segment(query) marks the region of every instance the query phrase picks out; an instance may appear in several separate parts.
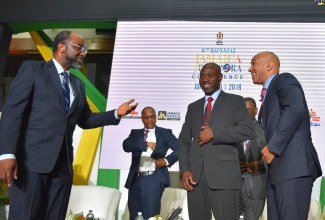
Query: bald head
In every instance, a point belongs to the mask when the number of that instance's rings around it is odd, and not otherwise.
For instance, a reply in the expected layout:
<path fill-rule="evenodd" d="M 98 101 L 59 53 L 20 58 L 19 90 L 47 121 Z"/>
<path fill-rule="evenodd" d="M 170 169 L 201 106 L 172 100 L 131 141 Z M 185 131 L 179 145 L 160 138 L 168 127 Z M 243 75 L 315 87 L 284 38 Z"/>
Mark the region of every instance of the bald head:
<path fill-rule="evenodd" d="M 266 51 L 256 54 L 252 59 L 250 68 L 247 70 L 251 73 L 252 79 L 254 84 L 264 84 L 267 80 L 270 77 L 275 74 L 279 73 L 280 69 L 280 61 L 278 57 L 272 52 Z"/>
<path fill-rule="evenodd" d="M 261 52 L 256 55 L 262 55 L 260 56 L 264 57 L 265 61 L 268 62 L 272 62 L 273 64 L 273 68 L 276 69 L 276 73 L 278 73 L 280 68 L 280 61 L 277 55 L 272 52 L 268 51 L 263 51 L 265 52 Z"/>

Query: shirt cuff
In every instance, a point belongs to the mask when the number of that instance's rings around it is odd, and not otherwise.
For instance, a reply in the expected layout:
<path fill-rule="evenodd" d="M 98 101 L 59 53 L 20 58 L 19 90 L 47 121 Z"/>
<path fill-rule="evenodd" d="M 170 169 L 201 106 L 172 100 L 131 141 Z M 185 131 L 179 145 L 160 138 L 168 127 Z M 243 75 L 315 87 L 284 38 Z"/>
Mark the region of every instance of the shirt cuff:
<path fill-rule="evenodd" d="M 167 159 L 165 158 L 164 158 L 166 162 L 166 166 L 170 165 L 169 164 Z"/>
<path fill-rule="evenodd" d="M 16 159 L 15 155 L 13 154 L 3 154 L 1 155 L 0 156 L 0 160 L 9 159 Z"/>
<path fill-rule="evenodd" d="M 114 115 L 116 120 L 120 120 L 120 118 L 117 114 L 117 110 L 115 110 Z"/>

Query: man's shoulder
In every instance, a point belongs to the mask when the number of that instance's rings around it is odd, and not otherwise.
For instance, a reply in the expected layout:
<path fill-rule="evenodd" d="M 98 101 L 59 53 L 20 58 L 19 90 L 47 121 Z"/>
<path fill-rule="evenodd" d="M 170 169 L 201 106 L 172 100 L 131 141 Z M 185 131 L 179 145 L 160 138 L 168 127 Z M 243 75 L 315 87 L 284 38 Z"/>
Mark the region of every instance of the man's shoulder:
<path fill-rule="evenodd" d="M 299 81 L 293 74 L 286 72 L 279 74 L 275 79 L 276 83 L 275 84 L 276 88 L 290 88 L 286 86 L 289 84 L 292 85 L 297 85 L 301 86 L 300 82 Z"/>
<path fill-rule="evenodd" d="M 202 103 L 203 102 L 204 104 L 205 98 L 203 97 L 189 104 L 189 106 L 197 105 Z"/>
<path fill-rule="evenodd" d="M 219 94 L 220 98 L 221 96 L 225 96 L 225 98 L 230 99 L 241 100 L 245 99 L 240 95 L 235 94 L 224 92 L 223 91 Z"/>
<path fill-rule="evenodd" d="M 131 132 L 137 132 L 145 130 L 143 128 L 141 129 L 131 129 Z"/>
<path fill-rule="evenodd" d="M 41 61 L 31 60 L 27 60 L 23 62 L 23 65 L 28 65 L 37 66 L 41 66 L 46 64 L 50 64 L 52 62 L 48 61 L 49 62 Z"/>
<path fill-rule="evenodd" d="M 172 130 L 171 129 L 157 126 L 154 128 L 159 131 L 160 130 L 164 132 L 171 132 Z"/>
<path fill-rule="evenodd" d="M 287 72 L 284 72 L 282 73 L 277 76 L 277 80 L 281 81 L 286 79 L 289 80 L 294 80 L 298 81 L 296 77 L 291 73 Z"/>

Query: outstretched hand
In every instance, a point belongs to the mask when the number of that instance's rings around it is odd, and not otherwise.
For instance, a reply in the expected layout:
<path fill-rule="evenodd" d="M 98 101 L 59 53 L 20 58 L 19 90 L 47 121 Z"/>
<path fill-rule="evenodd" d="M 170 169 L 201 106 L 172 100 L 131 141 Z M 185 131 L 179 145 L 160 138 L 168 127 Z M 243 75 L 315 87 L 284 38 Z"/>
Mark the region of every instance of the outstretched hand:
<path fill-rule="evenodd" d="M 138 105 L 138 103 L 133 104 L 135 105 L 130 105 L 133 101 L 134 103 L 134 99 L 132 99 L 120 105 L 118 109 L 117 108 L 117 113 L 118 117 L 121 117 L 128 114 L 134 110 L 135 110 Z"/>

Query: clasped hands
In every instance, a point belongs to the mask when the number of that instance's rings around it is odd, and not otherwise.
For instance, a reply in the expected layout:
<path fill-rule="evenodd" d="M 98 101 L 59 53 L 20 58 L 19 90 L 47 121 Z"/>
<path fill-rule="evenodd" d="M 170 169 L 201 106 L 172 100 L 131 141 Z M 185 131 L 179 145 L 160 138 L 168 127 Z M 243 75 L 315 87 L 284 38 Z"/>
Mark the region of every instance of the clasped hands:
<path fill-rule="evenodd" d="M 261 161 L 253 161 L 251 162 L 240 162 L 240 169 L 243 174 L 243 172 L 247 172 L 251 174 L 252 174 L 259 170 L 261 167 Z"/>

